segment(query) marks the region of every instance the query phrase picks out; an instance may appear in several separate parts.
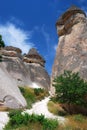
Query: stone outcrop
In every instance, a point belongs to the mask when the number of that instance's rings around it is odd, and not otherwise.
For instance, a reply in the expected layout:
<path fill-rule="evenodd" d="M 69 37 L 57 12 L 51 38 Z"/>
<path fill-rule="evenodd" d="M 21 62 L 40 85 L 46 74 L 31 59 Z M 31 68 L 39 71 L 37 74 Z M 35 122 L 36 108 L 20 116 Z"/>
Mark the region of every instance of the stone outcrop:
<path fill-rule="evenodd" d="M 58 49 L 57 47 L 56 55 L 52 71 L 52 79 L 54 79 L 54 77 L 58 76 L 64 72 L 64 70 L 70 70 L 74 72 L 79 72 L 81 77 L 86 80 L 87 80 L 87 21 L 86 14 L 80 9 L 74 6 L 70 8 L 59 18 L 59 19 L 56 24 L 57 30 L 57 32 L 59 36 Z"/>
<path fill-rule="evenodd" d="M 44 67 L 45 65 L 45 61 L 42 57 L 37 51 L 37 50 L 33 48 L 31 49 L 30 49 L 29 53 L 26 55 L 24 55 L 24 60 L 23 58 L 24 64 L 25 64 L 27 69 L 28 69 L 30 76 L 31 81 L 37 84 L 39 87 L 49 89 L 50 87 L 50 77 Z"/>
<path fill-rule="evenodd" d="M 19 108 L 23 108 L 27 106 L 25 105 L 27 105 L 25 100 L 21 94 L 18 87 L 16 83 L 13 79 L 9 74 L 2 64 L 0 62 L 0 108 L 2 106 L 10 108 L 18 109 Z"/>
<path fill-rule="evenodd" d="M 4 106 L 10 108 L 22 108 L 27 106 L 25 105 L 27 105 L 25 100 L 21 94 L 19 89 L 18 86 L 29 86 L 34 88 L 39 87 L 44 88 L 48 90 L 50 87 L 50 78 L 48 74 L 45 69 L 45 61 L 38 53 L 34 48 L 29 51 L 29 53 L 23 56 L 21 53 L 23 52 L 18 48 L 10 46 L 6 46 L 8 47 L 1 48 L 0 51 L 0 70 L 0 106 Z"/>
<path fill-rule="evenodd" d="M 59 19 L 56 24 L 57 30 L 57 32 L 59 36 L 59 40 L 57 49 L 56 54 L 55 60 L 53 65 L 52 74 L 52 80 L 57 76 L 61 75 L 64 71 L 65 70 L 70 70 L 74 72 L 79 72 L 80 76 L 85 80 L 87 80 L 87 18 L 85 13 L 80 9 L 74 6 L 70 8 L 69 8 Z M 78 113 L 86 114 L 87 116 L 87 108 L 81 106 L 70 104 L 68 106 L 67 102 L 66 104 L 62 104 L 62 107 L 68 112 L 73 114 Z M 52 88 L 52 93 L 54 89 Z"/>
<path fill-rule="evenodd" d="M 20 54 L 23 52 L 18 48 L 10 46 L 7 46 L 0 50 L 2 57 L 2 61 L 1 63 L 8 72 L 16 82 L 18 86 L 25 86 L 36 87 L 40 87 L 48 89 L 50 88 L 50 77 L 45 69 L 45 61 L 39 53 L 34 48 L 30 49 L 29 53 L 24 55 Z"/>
<path fill-rule="evenodd" d="M 3 47 L 5 48 L 1 50 L 2 57 L 2 61 L 1 65 L 2 63 L 4 67 L 12 77 L 16 81 L 18 86 L 26 86 L 31 85 L 31 82 L 30 77 L 25 65 L 24 64 L 22 60 L 23 60 L 22 53 L 21 55 L 22 51 L 18 48 L 10 46 L 6 46 L 8 47 Z"/>

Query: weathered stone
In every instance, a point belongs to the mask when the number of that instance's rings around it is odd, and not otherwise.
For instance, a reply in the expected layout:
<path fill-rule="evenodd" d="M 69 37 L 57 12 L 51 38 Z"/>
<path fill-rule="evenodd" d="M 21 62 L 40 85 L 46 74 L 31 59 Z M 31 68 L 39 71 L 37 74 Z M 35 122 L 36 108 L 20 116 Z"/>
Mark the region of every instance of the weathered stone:
<path fill-rule="evenodd" d="M 50 77 L 44 67 L 45 63 L 45 61 L 36 50 L 37 49 L 32 48 L 34 49 L 30 49 L 29 53 L 26 55 L 25 55 L 23 60 L 25 64 L 27 69 L 29 72 L 30 78 L 32 82 L 36 83 L 39 87 L 47 89 L 51 88 L 50 87 Z"/>
<path fill-rule="evenodd" d="M 77 71 L 81 74 L 79 75 L 86 80 L 87 80 L 87 19 L 84 12 L 81 10 L 77 8 L 76 10 L 76 7 L 74 11 L 74 9 L 67 13 L 67 10 L 66 13 L 64 13 L 63 18 L 67 17 L 66 22 L 65 20 L 64 23 L 64 27 L 66 28 L 67 32 L 62 34 L 63 35 L 59 35 L 59 39 L 58 46 L 56 53 L 56 57 L 54 63 L 52 71 L 52 78 L 56 77 L 57 76 L 58 76 L 64 72 L 64 70 L 70 70 L 74 72 L 78 72 Z M 58 27 L 61 25 L 57 24 L 57 31 L 58 33 L 62 30 Z M 70 24 L 71 23 L 73 24 L 67 27 L 66 24 L 68 20 Z M 70 12 L 72 12 L 68 18 L 67 16 Z M 64 15 L 66 14 L 67 14 L 67 15 Z"/>
<path fill-rule="evenodd" d="M 86 15 L 82 10 L 75 7 L 73 9 L 71 8 L 62 15 L 60 20 L 56 23 L 57 28 L 57 32 L 59 36 L 58 48 L 57 48 L 55 60 L 53 65 L 52 74 L 52 81 L 56 76 L 60 76 L 64 71 L 65 70 L 70 70 L 74 72 L 79 72 L 80 76 L 85 80 L 87 80 L 87 20 Z M 62 104 L 62 107 L 68 112 L 72 114 L 80 113 L 85 114 L 87 115 L 87 108 L 85 107 L 80 106 L 72 104 L 69 104 L 65 103 L 67 104 Z M 54 95 L 55 91 L 53 87 L 52 86 L 51 90 L 53 93 Z M 84 100 L 86 100 L 85 98 Z"/>
<path fill-rule="evenodd" d="M 44 67 L 45 63 L 45 61 L 41 55 L 39 54 L 35 48 L 31 48 L 33 49 L 30 49 L 27 55 L 25 55 L 23 61 L 29 63 L 34 63 L 39 64 Z"/>
<path fill-rule="evenodd" d="M 21 94 L 18 87 L 16 83 L 13 79 L 9 74 L 2 64 L 0 62 L 0 101 L 3 107 L 4 106 L 5 106 L 9 108 L 14 108 L 15 109 L 27 107 L 25 106 L 27 105 L 25 100 Z"/>
<path fill-rule="evenodd" d="M 18 86 L 29 86 L 31 83 L 30 77 L 27 69 L 26 68 L 26 67 L 23 62 L 22 59 L 21 50 L 17 48 L 13 47 L 5 47 L 5 48 L 1 50 L 2 57 L 2 61 L 1 65 L 2 63 L 4 67 L 12 77 L 16 81 Z"/>

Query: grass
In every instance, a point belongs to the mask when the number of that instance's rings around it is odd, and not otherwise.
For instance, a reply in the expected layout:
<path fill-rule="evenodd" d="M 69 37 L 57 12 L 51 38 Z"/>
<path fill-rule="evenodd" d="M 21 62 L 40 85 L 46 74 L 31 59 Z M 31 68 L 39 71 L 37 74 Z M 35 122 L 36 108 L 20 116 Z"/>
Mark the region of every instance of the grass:
<path fill-rule="evenodd" d="M 87 117 L 80 114 L 72 115 L 70 115 L 66 113 L 64 117 L 66 118 L 64 119 L 68 119 L 67 120 L 64 125 L 64 126 L 60 124 L 57 129 L 56 127 L 56 130 L 87 130 Z M 48 104 L 48 110 L 52 113 L 56 115 L 61 115 L 60 112 L 62 112 L 62 116 L 64 112 L 62 108 L 61 109 L 61 105 L 57 102 L 49 101 Z"/>
<path fill-rule="evenodd" d="M 67 114 L 61 107 L 59 103 L 56 103 L 52 101 L 49 101 L 47 105 L 48 105 L 48 110 L 55 115 L 65 116 Z"/>
<path fill-rule="evenodd" d="M 39 89 L 35 88 L 35 89 L 27 87 L 19 87 L 20 90 L 25 99 L 26 99 L 27 103 L 27 107 L 28 109 L 32 107 L 32 104 L 36 102 L 37 101 L 44 99 L 44 97 L 48 96 L 48 92 L 44 89 L 38 88 Z"/>

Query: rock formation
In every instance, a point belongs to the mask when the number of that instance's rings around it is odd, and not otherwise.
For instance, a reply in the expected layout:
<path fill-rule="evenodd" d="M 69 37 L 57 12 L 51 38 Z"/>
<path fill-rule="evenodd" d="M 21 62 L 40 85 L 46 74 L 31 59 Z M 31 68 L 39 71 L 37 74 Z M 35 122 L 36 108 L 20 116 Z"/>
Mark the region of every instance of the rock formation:
<path fill-rule="evenodd" d="M 57 31 L 57 32 L 59 36 L 58 49 L 57 47 L 56 55 L 52 71 L 52 79 L 54 79 L 54 77 L 58 76 L 66 70 L 70 70 L 74 72 L 79 72 L 81 77 L 86 80 L 87 80 L 87 20 L 86 15 L 83 10 L 80 9 L 74 6 L 73 6 L 67 10 L 58 20 L 56 23 Z"/>
<path fill-rule="evenodd" d="M 45 61 L 36 50 L 37 49 L 31 48 L 33 49 L 30 49 L 29 53 L 26 55 L 25 55 L 23 60 L 25 64 L 27 69 L 28 69 L 30 76 L 31 81 L 34 83 L 35 83 L 40 87 L 48 89 L 50 88 L 50 77 L 44 67 L 45 65 Z"/>
<path fill-rule="evenodd" d="M 26 86 L 31 84 L 30 76 L 29 75 L 25 65 L 24 64 L 22 60 L 23 58 L 21 53 L 23 52 L 18 48 L 10 46 L 5 46 L 7 47 L 3 47 L 5 48 L 1 50 L 2 58 L 2 63 L 0 64 L 4 64 L 3 65 L 11 76 L 13 77 L 14 80 L 15 78 L 16 83 L 17 81 L 18 86 L 25 86 L 26 84 Z"/>
<path fill-rule="evenodd" d="M 18 86 L 25 86 L 36 87 L 40 87 L 44 88 L 48 90 L 50 86 L 50 78 L 44 67 L 45 65 L 45 61 L 38 53 L 34 48 L 29 51 L 29 53 L 23 56 L 21 53 L 23 52 L 18 48 L 10 46 L 6 46 L 8 47 L 1 48 L 0 51 L 0 55 L 2 56 L 2 60 L 0 59 L 1 60 L 0 65 L 0 106 L 5 106 L 11 108 L 21 108 L 26 107 L 26 102 L 22 95 L 21 94 L 19 90 Z"/>
<path fill-rule="evenodd" d="M 58 19 L 57 23 L 56 21 L 57 32 L 59 36 L 59 40 L 54 63 L 52 71 L 52 80 L 57 76 L 58 76 L 64 72 L 64 70 L 70 70 L 74 72 L 79 72 L 80 76 L 85 80 L 87 80 L 87 21 L 86 14 L 80 9 L 74 6 L 70 8 Z M 68 112 L 73 113 L 71 114 L 79 113 L 86 114 L 87 116 L 87 108 L 82 106 L 72 104 L 68 105 L 66 102 L 66 104 L 62 104 L 62 107 Z M 85 98 L 84 100 L 86 100 Z M 53 88 L 52 89 L 53 91 Z"/>
<path fill-rule="evenodd" d="M 25 100 L 21 94 L 16 83 L 13 79 L 9 74 L 2 64 L 0 62 L 0 108 L 2 106 L 10 108 L 18 109 L 19 108 L 23 108 L 27 106 L 25 105 L 27 105 Z"/>

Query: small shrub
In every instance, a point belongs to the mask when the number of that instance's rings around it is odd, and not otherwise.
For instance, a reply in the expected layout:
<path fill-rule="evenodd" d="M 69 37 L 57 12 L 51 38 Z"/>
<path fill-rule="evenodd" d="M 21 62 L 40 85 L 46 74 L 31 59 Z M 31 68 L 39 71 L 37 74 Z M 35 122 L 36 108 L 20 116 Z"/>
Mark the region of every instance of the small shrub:
<path fill-rule="evenodd" d="M 44 119 L 45 119 L 44 115 L 40 114 L 42 115 L 38 115 L 38 121 L 41 123 L 39 124 L 43 124 Z"/>
<path fill-rule="evenodd" d="M 43 130 L 53 130 L 57 128 L 58 126 L 58 121 L 57 120 L 49 119 L 45 119 L 43 123 Z"/>
<path fill-rule="evenodd" d="M 12 111 L 8 114 L 10 118 L 10 119 L 7 125 L 5 126 L 4 130 L 12 130 L 14 127 L 14 130 L 22 127 L 23 125 L 23 127 L 27 125 L 27 126 L 32 123 L 39 123 L 42 127 L 43 129 L 41 130 L 54 130 L 58 125 L 58 124 L 57 120 L 49 119 L 45 118 L 44 115 L 36 115 L 34 114 L 30 115 L 27 113 L 23 113 L 19 110 L 14 110 L 16 111 Z"/>
<path fill-rule="evenodd" d="M 37 94 L 37 96 L 41 94 L 39 93 L 44 93 L 44 89 L 38 88 L 34 88 L 34 92 L 36 96 Z"/>

